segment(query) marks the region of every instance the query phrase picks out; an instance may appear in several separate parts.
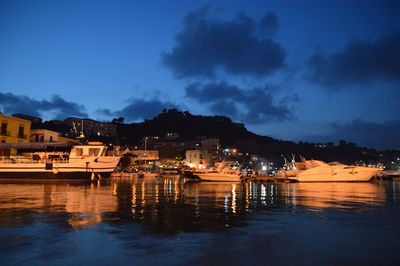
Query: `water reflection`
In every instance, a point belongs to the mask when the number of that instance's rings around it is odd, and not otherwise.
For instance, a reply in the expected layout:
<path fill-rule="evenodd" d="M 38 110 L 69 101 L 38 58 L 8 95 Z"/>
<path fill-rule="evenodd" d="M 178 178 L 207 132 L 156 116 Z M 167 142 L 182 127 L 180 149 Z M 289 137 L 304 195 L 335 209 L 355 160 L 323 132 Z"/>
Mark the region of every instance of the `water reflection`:
<path fill-rule="evenodd" d="M 377 264 L 382 256 L 384 260 L 398 266 L 397 248 L 399 244 L 398 220 L 400 216 L 400 182 L 372 183 L 309 183 L 287 184 L 231 183 L 183 183 L 173 178 L 133 179 L 113 179 L 107 183 L 81 184 L 0 184 L 0 256 L 4 265 L 51 264 L 69 265 L 79 262 L 95 262 L 100 265 L 131 262 L 134 257 L 136 264 L 165 263 L 165 258 L 171 260 L 169 264 L 242 264 L 263 264 L 267 261 L 276 264 L 327 264 Z"/>
<path fill-rule="evenodd" d="M 286 198 L 287 199 L 286 204 L 306 206 L 315 209 L 333 208 L 340 209 L 345 209 L 356 208 L 361 209 L 366 206 L 381 205 L 385 202 L 386 195 L 385 192 L 385 187 L 379 184 L 373 183 L 351 183 L 340 182 L 336 183 L 305 183 L 289 184 L 282 186 L 282 191 Z"/>
<path fill-rule="evenodd" d="M 286 184 L 228 183 L 213 183 L 209 182 L 191 183 L 184 183 L 177 179 L 134 179 L 115 179 L 106 184 L 0 184 L 0 227 L 16 226 L 32 222 L 32 214 L 49 213 L 62 213 L 65 225 L 75 228 L 91 227 L 103 222 L 112 224 L 136 222 L 150 225 L 153 230 L 161 232 L 195 231 L 214 230 L 245 225 L 250 211 L 257 210 L 264 210 L 272 208 L 283 209 L 305 207 L 317 210 L 328 208 L 363 211 L 369 207 L 383 205 L 387 198 L 386 188 L 391 188 L 392 192 L 390 198 L 397 201 L 399 197 L 399 187 L 398 183 L 384 185 L 372 183 L 308 183 Z"/>
<path fill-rule="evenodd" d="M 108 221 L 120 222 L 133 220 L 152 225 L 154 230 L 172 232 L 176 231 L 197 230 L 209 230 L 223 228 L 242 224 L 236 217 L 246 211 L 246 204 L 245 195 L 242 191 L 242 184 L 226 183 L 183 183 L 176 179 L 156 179 L 152 180 L 134 179 L 130 180 L 114 180 L 112 183 L 113 191 L 117 199 L 117 210 L 113 213 L 108 213 L 105 219 Z"/>

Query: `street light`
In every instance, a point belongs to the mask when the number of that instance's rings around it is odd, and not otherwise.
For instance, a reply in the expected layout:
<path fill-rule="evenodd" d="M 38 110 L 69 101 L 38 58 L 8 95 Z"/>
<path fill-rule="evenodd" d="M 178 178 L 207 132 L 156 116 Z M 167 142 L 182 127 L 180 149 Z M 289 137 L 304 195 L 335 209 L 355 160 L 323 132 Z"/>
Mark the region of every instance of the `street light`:
<path fill-rule="evenodd" d="M 145 168 L 147 168 L 147 164 L 146 166 L 147 160 L 146 161 L 147 153 L 146 155 L 147 149 L 147 143 L 148 137 L 145 137 L 145 141 L 144 145 L 145 143 L 144 148 L 145 148 L 144 157 L 144 164 Z"/>

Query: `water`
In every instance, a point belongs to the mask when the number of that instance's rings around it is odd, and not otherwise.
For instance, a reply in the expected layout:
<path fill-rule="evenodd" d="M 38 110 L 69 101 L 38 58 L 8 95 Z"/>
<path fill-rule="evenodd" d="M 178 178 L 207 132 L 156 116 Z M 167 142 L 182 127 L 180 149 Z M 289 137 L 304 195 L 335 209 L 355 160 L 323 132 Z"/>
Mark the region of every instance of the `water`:
<path fill-rule="evenodd" d="M 400 265 L 400 186 L 400 182 L 370 183 L 299 183 L 285 184 L 229 183 L 182 183 L 177 179 L 115 179 L 102 184 L 47 183 L 31 184 L 0 184 L 0 265 L 74 265 L 90 264 L 94 265 L 163 263 L 162 265 L 289 265 Z"/>

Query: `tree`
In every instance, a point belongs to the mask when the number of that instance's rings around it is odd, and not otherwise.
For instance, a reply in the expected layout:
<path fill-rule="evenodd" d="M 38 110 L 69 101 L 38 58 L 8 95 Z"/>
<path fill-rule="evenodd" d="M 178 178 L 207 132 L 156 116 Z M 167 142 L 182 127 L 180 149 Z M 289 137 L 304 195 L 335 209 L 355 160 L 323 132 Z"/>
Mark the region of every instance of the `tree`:
<path fill-rule="evenodd" d="M 124 119 L 125 121 L 124 117 L 117 117 L 119 118 L 114 118 L 112 121 L 112 123 L 124 123 Z"/>

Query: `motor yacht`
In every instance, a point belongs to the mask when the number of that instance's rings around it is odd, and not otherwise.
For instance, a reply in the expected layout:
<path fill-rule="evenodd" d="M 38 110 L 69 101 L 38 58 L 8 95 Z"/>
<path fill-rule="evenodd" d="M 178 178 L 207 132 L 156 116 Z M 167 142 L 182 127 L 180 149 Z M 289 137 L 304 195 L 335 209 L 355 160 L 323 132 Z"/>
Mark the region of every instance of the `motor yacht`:
<path fill-rule="evenodd" d="M 288 179 L 292 181 L 305 182 L 364 182 L 369 181 L 380 173 L 384 169 L 375 167 L 351 166 L 335 162 L 336 163 L 326 163 L 322 161 L 314 160 L 309 160 L 311 161 L 306 161 L 307 169 L 299 171 L 296 176 L 288 177 Z"/>

